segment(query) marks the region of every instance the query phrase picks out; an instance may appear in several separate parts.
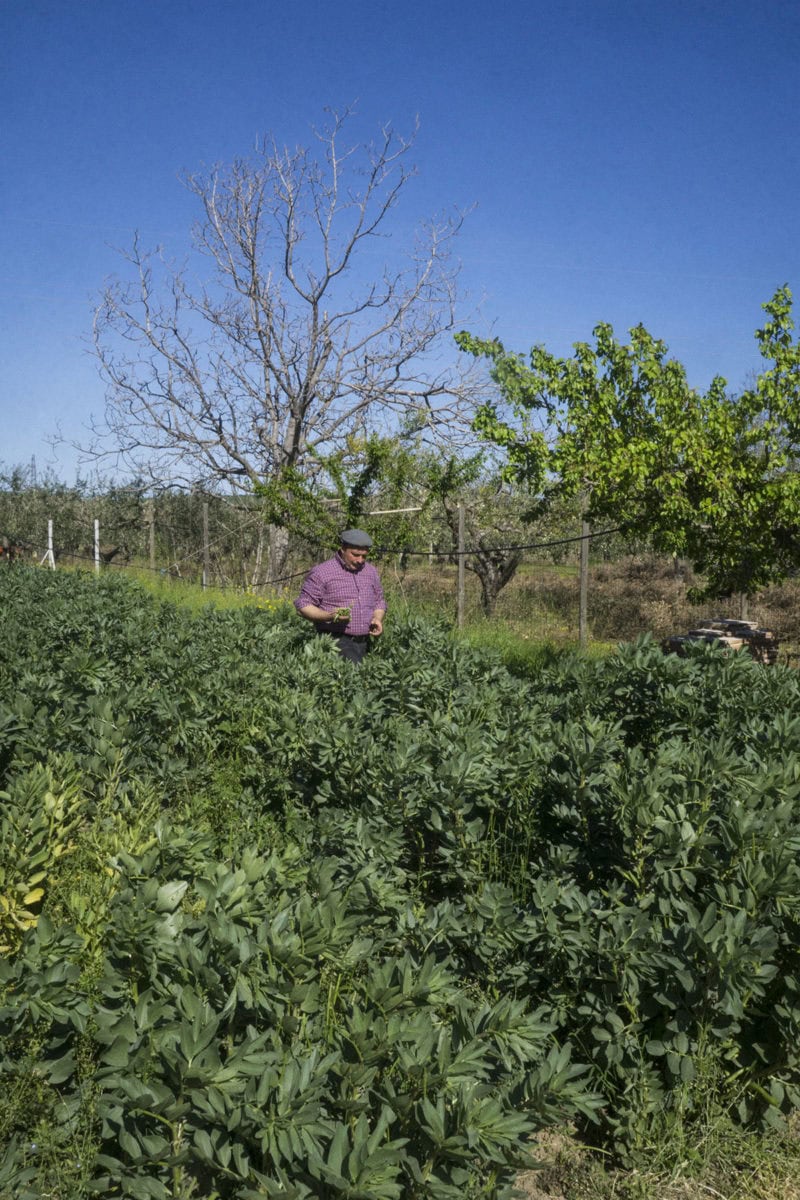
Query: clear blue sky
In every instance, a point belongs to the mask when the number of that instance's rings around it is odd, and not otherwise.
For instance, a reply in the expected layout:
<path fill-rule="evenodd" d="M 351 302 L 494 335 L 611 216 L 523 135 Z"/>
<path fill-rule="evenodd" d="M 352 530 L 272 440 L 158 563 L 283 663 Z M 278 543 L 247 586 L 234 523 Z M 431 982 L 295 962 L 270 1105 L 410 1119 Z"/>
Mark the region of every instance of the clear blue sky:
<path fill-rule="evenodd" d="M 475 206 L 458 241 L 463 283 L 470 295 L 464 323 L 521 351 L 539 342 L 562 354 L 603 319 L 621 333 L 640 321 L 666 342 L 700 388 L 719 372 L 740 387 L 760 362 L 752 335 L 762 318 L 761 303 L 786 281 L 800 298 L 800 136 L 800 5 L 794 0 L 637 0 L 512 0 L 493 5 L 465 0 L 369 0 L 226 0 L 0 0 L 0 140 L 1 152 L 0 378 L 3 416 L 0 463 L 49 463 L 70 482 L 77 458 L 65 450 L 54 460 L 45 439 L 59 427 L 67 438 L 80 438 L 91 414 L 102 413 L 104 388 L 86 346 L 94 304 L 105 280 L 120 271 L 118 252 L 139 229 L 143 240 L 181 254 L 195 209 L 177 174 L 248 153 L 260 133 L 273 132 L 280 143 L 307 143 L 325 108 L 356 104 L 365 139 L 388 121 L 402 132 L 421 119 L 415 159 L 420 170 L 401 212 L 406 221 L 453 206 Z"/>

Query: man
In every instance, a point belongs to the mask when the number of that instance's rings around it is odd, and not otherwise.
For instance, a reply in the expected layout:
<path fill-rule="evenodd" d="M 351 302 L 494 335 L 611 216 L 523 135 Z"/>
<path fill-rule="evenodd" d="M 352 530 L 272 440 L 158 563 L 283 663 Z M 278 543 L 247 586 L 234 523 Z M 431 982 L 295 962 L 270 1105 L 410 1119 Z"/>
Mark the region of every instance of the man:
<path fill-rule="evenodd" d="M 339 550 L 334 557 L 314 567 L 306 577 L 294 606 L 302 616 L 314 623 L 318 634 L 332 637 L 344 658 L 359 664 L 366 653 L 370 639 L 382 634 L 386 604 L 377 571 L 366 560 L 373 542 L 368 534 L 359 529 L 348 529 L 341 534 Z"/>

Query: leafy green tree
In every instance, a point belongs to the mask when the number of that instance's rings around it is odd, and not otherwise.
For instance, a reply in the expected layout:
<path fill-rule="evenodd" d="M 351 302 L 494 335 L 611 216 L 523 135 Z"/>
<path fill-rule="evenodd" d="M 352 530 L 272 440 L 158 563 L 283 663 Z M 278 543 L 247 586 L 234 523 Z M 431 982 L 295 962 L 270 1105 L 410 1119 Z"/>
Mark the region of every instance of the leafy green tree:
<path fill-rule="evenodd" d="M 335 547 L 342 528 L 358 526 L 370 532 L 379 546 L 401 550 L 414 544 L 419 536 L 420 514 L 430 507 L 434 499 L 422 465 L 427 458 L 417 446 L 408 444 L 398 437 L 359 436 L 350 437 L 341 449 L 325 456 L 316 456 L 316 474 L 293 467 L 284 469 L 273 480 L 255 485 L 255 493 L 263 501 L 265 521 L 292 532 L 294 539 L 316 549 L 322 546 Z"/>
<path fill-rule="evenodd" d="M 572 357 L 559 358 L 540 346 L 532 348 L 528 362 L 496 341 L 484 341 L 462 331 L 455 339 L 462 350 L 487 359 L 501 399 L 481 406 L 475 419 L 476 431 L 505 452 L 505 476 L 527 486 L 543 512 L 558 498 L 580 497 L 589 522 L 609 521 L 636 535 L 648 537 L 656 549 L 688 557 L 706 580 L 700 595 L 718 597 L 737 592 L 751 594 L 786 577 L 800 561 L 800 486 L 796 466 L 800 452 L 800 348 L 794 340 L 791 291 L 785 285 L 763 306 L 769 319 L 755 334 L 767 366 L 751 388 L 732 396 L 719 375 L 704 394 L 688 386 L 685 369 L 641 324 L 630 331 L 630 343 L 619 343 L 609 323 L 596 326 L 593 343 L 576 343 Z"/>

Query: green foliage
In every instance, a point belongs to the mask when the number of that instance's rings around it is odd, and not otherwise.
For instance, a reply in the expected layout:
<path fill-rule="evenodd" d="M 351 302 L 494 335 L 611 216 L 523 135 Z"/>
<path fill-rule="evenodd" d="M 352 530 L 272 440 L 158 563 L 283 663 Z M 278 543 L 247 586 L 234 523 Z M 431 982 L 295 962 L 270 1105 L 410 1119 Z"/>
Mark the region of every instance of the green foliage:
<path fill-rule="evenodd" d="M 305 475 L 295 468 L 286 467 L 270 481 L 254 483 L 254 493 L 263 504 L 264 522 L 290 530 L 314 545 L 319 544 L 334 548 L 337 543 L 337 517 L 324 502 L 324 496 L 318 493 L 309 483 Z"/>
<path fill-rule="evenodd" d="M 71 763 L 59 764 L 48 762 L 36 765 L 30 772 L 15 780 L 12 791 L 0 793 L 0 955 L 15 949 L 25 930 L 35 926 L 39 907 L 46 892 L 52 872 L 61 858 L 73 849 L 72 839 L 85 806 L 78 773 Z"/>
<path fill-rule="evenodd" d="M 594 331 L 595 344 L 577 343 L 571 358 L 558 358 L 539 346 L 531 350 L 528 364 L 497 341 L 486 342 L 462 332 L 455 339 L 462 350 L 487 359 L 507 412 L 490 402 L 479 411 L 474 426 L 484 439 L 503 448 L 508 476 L 525 484 L 546 508 L 557 497 L 582 497 L 589 521 L 610 521 L 649 539 L 656 548 L 688 557 L 707 581 L 702 595 L 721 596 L 737 592 L 753 593 L 784 578 L 800 562 L 800 486 L 796 469 L 800 447 L 800 347 L 792 338 L 791 292 L 784 286 L 763 306 L 769 319 L 755 335 L 767 366 L 752 388 L 732 397 L 718 376 L 704 395 L 689 387 L 683 366 L 667 356 L 667 347 L 640 325 L 630 331 L 630 344 L 619 343 L 610 324 L 599 324 Z"/>
<path fill-rule="evenodd" d="M 592 1107 L 566 1049 L 553 1046 L 551 1025 L 521 1002 L 487 1003 L 464 989 L 453 969 L 397 928 L 408 898 L 386 886 L 377 868 L 350 871 L 334 860 L 301 861 L 296 850 L 284 855 L 244 855 L 238 869 L 207 861 L 191 870 L 197 847 L 162 821 L 156 848 L 141 857 L 119 856 L 121 882 L 107 919 L 105 968 L 89 994 L 80 978 L 81 940 L 57 935 L 46 918 L 21 954 L 3 968 L 4 1075 L 19 1085 L 42 1076 L 60 1092 L 50 1112 L 78 1122 L 88 1101 L 76 1059 L 75 1044 L 91 1024 L 92 1097 L 97 1139 L 91 1192 L 119 1195 L 293 1195 L 448 1196 L 465 1185 L 473 1195 L 506 1195 L 510 1167 L 525 1161 L 523 1138 L 536 1126 L 533 1114 L 557 1116 L 568 1106 Z M 36 1063 L 23 1050 L 34 1023 L 38 1030 Z"/>
<path fill-rule="evenodd" d="M 491 654 L 454 640 L 446 628 L 419 621 L 397 622 L 359 668 L 282 611 L 180 612 L 119 581 L 22 570 L 1 580 L 3 610 L 21 652 L 0 664 L 3 818 L 18 828 L 40 809 L 47 770 L 80 782 L 81 818 L 70 853 L 52 861 L 36 925 L 20 931 L 0 965 L 0 1062 L 7 1093 L 1 1187 L 21 1200 L 58 1189 L 77 1196 L 505 1197 L 534 1130 L 567 1118 L 622 1157 L 642 1162 L 671 1128 L 685 1146 L 689 1130 L 715 1112 L 746 1126 L 780 1121 L 800 1099 L 800 690 L 795 673 L 701 645 L 685 659 L 666 657 L 647 639 L 598 660 L 550 656 L 514 677 Z"/>
<path fill-rule="evenodd" d="M 313 455 L 314 471 L 285 468 L 272 480 L 254 485 L 254 490 L 264 503 L 265 520 L 291 530 L 294 536 L 312 545 L 336 546 L 341 529 L 356 526 L 370 531 L 379 543 L 396 548 L 415 543 L 415 533 L 419 525 L 419 514 L 396 513 L 388 523 L 383 514 L 378 521 L 370 519 L 369 508 L 377 503 L 384 509 L 407 507 L 409 490 L 420 484 L 419 508 L 424 509 L 434 494 L 425 486 L 427 458 L 401 439 L 373 435 L 365 438 L 349 437 L 342 449 L 324 456 Z"/>

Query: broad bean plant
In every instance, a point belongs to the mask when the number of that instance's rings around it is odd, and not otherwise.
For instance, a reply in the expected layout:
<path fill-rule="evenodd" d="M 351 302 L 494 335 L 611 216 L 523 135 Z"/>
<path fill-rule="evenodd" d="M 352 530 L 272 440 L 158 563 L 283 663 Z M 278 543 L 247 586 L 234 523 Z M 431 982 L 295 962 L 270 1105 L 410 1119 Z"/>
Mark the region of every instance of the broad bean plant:
<path fill-rule="evenodd" d="M 626 1161 L 645 1156 L 658 1131 L 719 1111 L 743 1123 L 778 1123 L 800 1100 L 800 765 L 800 696 L 795 673 L 706 647 L 678 660 L 643 638 L 597 663 L 569 654 L 523 678 L 434 623 L 396 620 L 361 667 L 346 662 L 285 609 L 184 612 L 122 579 L 21 569 L 0 576 L 8 652 L 0 663 L 0 1057 L 7 1100 L 1 1120 L 0 1195 L 37 1196 L 371 1198 L 508 1197 L 536 1130 L 565 1120 Z"/>

